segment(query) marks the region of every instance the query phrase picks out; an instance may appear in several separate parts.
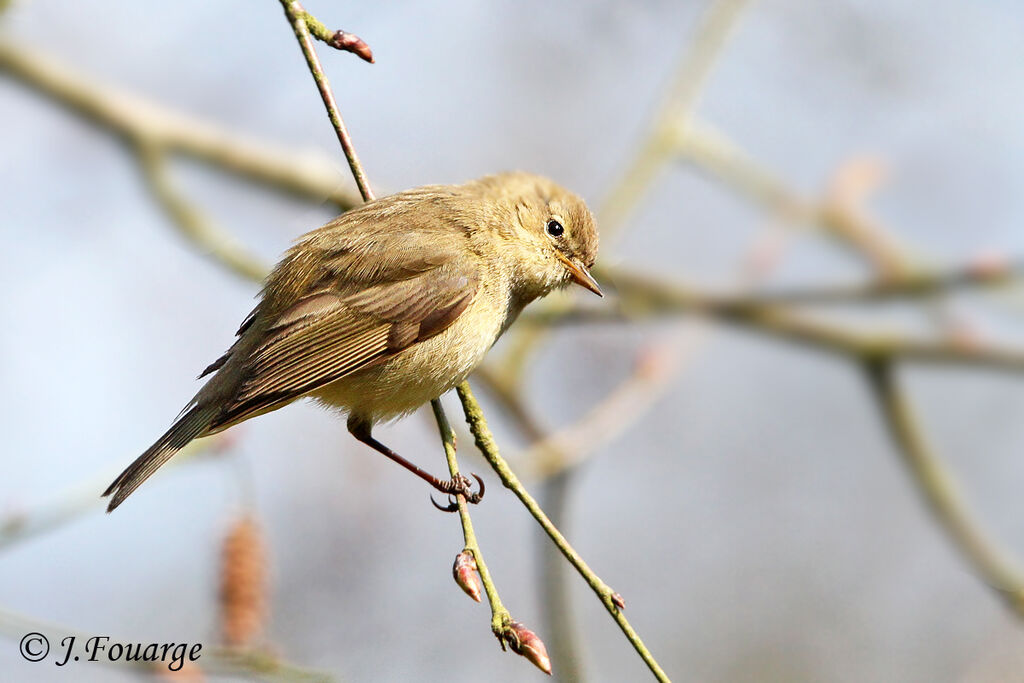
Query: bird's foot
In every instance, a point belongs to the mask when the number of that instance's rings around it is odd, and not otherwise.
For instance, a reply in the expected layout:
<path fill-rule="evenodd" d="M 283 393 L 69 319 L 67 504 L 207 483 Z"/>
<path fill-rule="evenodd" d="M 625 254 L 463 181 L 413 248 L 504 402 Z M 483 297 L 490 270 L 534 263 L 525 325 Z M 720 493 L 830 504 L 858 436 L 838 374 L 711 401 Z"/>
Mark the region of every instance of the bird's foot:
<path fill-rule="evenodd" d="M 482 499 L 485 492 L 485 486 L 481 477 L 475 474 L 472 475 L 479 485 L 479 492 L 472 492 L 472 483 L 465 475 L 460 474 L 447 481 L 440 481 L 434 485 L 438 490 L 449 495 L 449 502 L 447 506 L 440 505 L 431 496 L 431 502 L 439 509 L 446 512 L 455 512 L 458 508 L 457 496 L 462 495 L 469 504 L 478 504 Z"/>

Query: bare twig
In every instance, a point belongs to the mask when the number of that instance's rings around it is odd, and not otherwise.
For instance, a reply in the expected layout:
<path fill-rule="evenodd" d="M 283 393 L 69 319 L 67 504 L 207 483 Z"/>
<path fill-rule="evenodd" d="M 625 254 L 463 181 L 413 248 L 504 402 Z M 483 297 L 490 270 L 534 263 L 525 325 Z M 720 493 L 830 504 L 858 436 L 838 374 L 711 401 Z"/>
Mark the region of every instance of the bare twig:
<path fill-rule="evenodd" d="M 467 381 L 457 386 L 457 392 L 464 408 L 466 419 L 478 448 L 498 475 L 504 485 L 511 490 L 545 531 L 562 553 L 593 590 L 650 670 L 659 681 L 669 681 L 666 675 L 624 615 L 621 608 L 622 598 L 600 579 L 572 547 L 557 528 L 551 522 L 534 499 L 526 490 L 501 456 L 482 411 Z"/>
<path fill-rule="evenodd" d="M 1024 271 L 1024 262 L 1001 258 L 983 256 L 969 262 L 965 265 L 946 270 L 921 271 L 859 284 L 814 286 L 763 292 L 741 296 L 722 296 L 723 302 L 730 299 L 734 305 L 742 303 L 745 298 L 749 303 L 772 304 L 786 303 L 791 304 L 866 303 L 897 299 L 925 299 L 933 295 L 972 288 L 988 288 L 1011 284 L 1018 280 Z"/>
<path fill-rule="evenodd" d="M 1024 616 L 1024 571 L 985 531 L 974 517 L 964 501 L 955 477 L 934 452 L 921 427 L 909 399 L 898 383 L 892 363 L 885 360 L 864 363 L 864 370 L 892 439 L 912 475 L 913 480 L 927 502 L 937 521 L 985 582 L 997 591 L 1018 615 Z"/>
<path fill-rule="evenodd" d="M 280 0 L 297 38 L 311 74 L 316 84 L 333 127 L 347 159 L 354 178 L 364 201 L 373 200 L 374 196 L 351 139 L 338 108 L 328 80 L 315 50 L 313 39 L 306 21 L 310 16 L 297 0 Z"/>
<path fill-rule="evenodd" d="M 501 601 L 491 575 L 482 555 L 473 527 L 465 495 L 457 494 L 456 499 L 464 536 L 464 550 L 471 552 L 476 561 L 477 569 L 488 599 L 492 614 L 491 625 L 492 631 L 503 645 L 507 637 L 512 619 L 510 614 Z M 453 478 L 458 478 L 460 474 L 456 456 L 455 435 L 439 399 L 433 399 L 431 405 L 444 447 L 450 473 Z"/>

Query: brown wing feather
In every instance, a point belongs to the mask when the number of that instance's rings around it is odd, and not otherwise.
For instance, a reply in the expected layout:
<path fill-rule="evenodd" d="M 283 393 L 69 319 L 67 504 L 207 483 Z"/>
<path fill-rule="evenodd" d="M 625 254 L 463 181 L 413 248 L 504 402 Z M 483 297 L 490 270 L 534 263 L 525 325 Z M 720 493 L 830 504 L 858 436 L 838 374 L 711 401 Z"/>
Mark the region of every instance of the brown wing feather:
<path fill-rule="evenodd" d="M 218 429 L 292 400 L 354 372 L 385 360 L 418 342 L 438 334 L 452 324 L 471 302 L 478 288 L 478 278 L 474 270 L 450 263 L 397 282 L 387 282 L 348 293 L 321 291 L 305 297 L 262 326 L 261 339 L 244 361 L 240 373 L 242 379 L 233 398 L 223 406 L 210 429 Z"/>

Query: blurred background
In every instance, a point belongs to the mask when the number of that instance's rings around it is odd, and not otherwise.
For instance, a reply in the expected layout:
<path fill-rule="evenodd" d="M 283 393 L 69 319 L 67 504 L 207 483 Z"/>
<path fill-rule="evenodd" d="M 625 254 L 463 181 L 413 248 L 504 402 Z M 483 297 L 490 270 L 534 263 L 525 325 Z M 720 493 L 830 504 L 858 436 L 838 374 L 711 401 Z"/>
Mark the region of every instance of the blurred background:
<path fill-rule="evenodd" d="M 253 559 L 268 576 L 259 643 L 290 663 L 348 680 L 519 681 L 541 676 L 529 663 L 496 647 L 486 606 L 467 600 L 451 581 L 450 564 L 463 543 L 458 520 L 431 508 L 426 486 L 350 438 L 341 419 L 303 403 L 237 427 L 218 453 L 160 473 L 109 517 L 92 497 L 161 433 L 199 386 L 193 378 L 228 346 L 258 287 L 198 253 L 155 201 L 128 146 L 10 74 L 10 52 L 26 49 L 106 85 L 332 166 L 340 187 L 350 187 L 347 169 L 279 2 L 21 0 L 0 15 L 0 65 L 1 382 L 0 608 L 71 631 L 142 641 L 202 642 L 211 648 L 224 637 L 219 592 L 224 537 L 242 516 L 255 518 L 265 551 Z M 799 197 L 854 196 L 886 239 L 938 270 L 1024 252 L 1024 51 L 1018 2 L 722 2 L 709 23 L 707 2 L 314 3 L 306 6 L 329 26 L 356 32 L 374 48 L 375 66 L 317 45 L 367 173 L 379 194 L 420 184 L 458 182 L 507 168 L 542 172 L 583 195 L 607 225 L 601 263 L 718 291 L 744 281 L 780 288 L 869 281 L 887 273 L 885 260 L 861 259 L 775 201 L 758 201 L 695 154 L 670 153 L 630 202 L 607 203 L 659 121 L 681 67 L 689 110 Z M 612 432 L 590 444 L 566 483 L 565 532 L 594 570 L 627 599 L 627 615 L 672 679 L 715 681 L 1019 681 L 1024 661 L 1021 621 L 956 549 L 924 504 L 856 363 L 747 330 L 669 316 L 655 321 L 558 328 L 537 347 L 521 374 L 522 398 L 545 431 L 581 424 L 611 394 L 636 411 L 612 410 Z M 949 465 L 986 532 L 1023 554 L 1024 381 L 1009 369 L 907 364 L 898 375 L 938 456 Z M 328 201 L 282 195 L 184 156 L 168 168 L 182 194 L 268 263 L 300 235 L 338 212 Z M 565 634 L 546 615 L 540 555 L 547 539 L 462 436 L 461 467 L 485 475 L 490 493 L 472 512 L 481 546 L 507 607 L 554 648 Z M 920 300 L 825 308 L 815 314 L 857 330 L 904 329 L 942 339 L 958 334 L 1022 347 L 1024 297 L 1012 286 Z M 560 680 L 647 681 L 649 673 L 581 579 L 567 574 L 564 583 L 580 667 L 555 671 Z M 11 627 L 0 644 L 0 669 L 13 680 L 131 680 L 135 672 L 82 663 L 66 669 L 22 661 Z M 445 469 L 429 409 L 379 431 L 381 440 L 433 472 Z M 480 379 L 473 380 L 503 450 L 532 491 L 552 495 L 521 454 L 530 443 Z M 702 35 L 708 69 L 682 66 Z M 505 338 L 492 353 L 497 361 L 518 342 Z M 448 396 L 448 417 L 461 423 L 459 401 Z"/>

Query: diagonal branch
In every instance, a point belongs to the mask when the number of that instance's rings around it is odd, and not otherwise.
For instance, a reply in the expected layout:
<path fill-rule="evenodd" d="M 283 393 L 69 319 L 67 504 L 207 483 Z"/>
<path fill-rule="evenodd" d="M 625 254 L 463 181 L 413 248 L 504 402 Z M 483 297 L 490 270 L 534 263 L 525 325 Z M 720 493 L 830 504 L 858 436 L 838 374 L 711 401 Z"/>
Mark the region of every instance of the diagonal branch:
<path fill-rule="evenodd" d="M 750 0 L 714 0 L 701 16 L 699 27 L 681 60 L 673 86 L 649 127 L 649 131 L 618 181 L 608 194 L 599 211 L 603 232 L 607 235 L 619 230 L 659 173 L 672 157 L 671 131 L 676 121 L 688 119 L 692 114 L 707 81 L 727 38 Z"/>
<path fill-rule="evenodd" d="M 772 171 L 753 160 L 723 133 L 709 123 L 692 118 L 677 123 L 670 133 L 668 143 L 680 160 L 689 162 L 708 173 L 739 194 L 794 223 L 819 227 L 823 233 L 862 257 L 884 277 L 895 277 L 920 268 L 920 258 L 895 240 L 890 233 L 842 203 L 829 198 L 820 202 L 801 195 Z"/>
<path fill-rule="evenodd" d="M 935 518 L 959 550 L 987 584 L 995 590 L 1019 616 L 1024 616 L 1024 571 L 984 530 L 964 501 L 955 477 L 933 450 L 924 433 L 907 394 L 899 386 L 892 363 L 883 360 L 864 363 L 864 371 L 892 439 Z"/>
<path fill-rule="evenodd" d="M 352 173 L 364 201 L 373 200 L 374 196 L 336 102 L 328 80 L 316 52 L 311 33 L 306 22 L 310 16 L 297 0 L 280 0 L 297 38 L 311 74 L 320 93 L 329 118 L 348 161 Z"/>
<path fill-rule="evenodd" d="M 173 183 L 167 169 L 164 151 L 149 144 L 139 143 L 136 148 L 142 172 L 156 200 L 167 213 L 183 237 L 199 248 L 203 253 L 244 279 L 260 284 L 270 270 L 267 264 L 251 253 L 236 239 L 221 229 L 201 211 L 189 202 Z"/>
<path fill-rule="evenodd" d="M 88 76 L 29 47 L 13 43 L 5 38 L 0 44 L 0 72 L 105 130 L 128 141 L 146 143 L 170 153 L 181 154 L 260 184 L 317 202 L 327 200 L 343 210 L 354 206 L 359 201 L 330 160 L 319 154 L 301 153 L 241 136 L 227 128 L 196 117 L 162 107 L 155 103 L 98 82 Z"/>
<path fill-rule="evenodd" d="M 509 627 L 512 621 L 511 615 L 502 603 L 479 546 L 469 513 L 466 497 L 461 493 L 455 496 L 464 536 L 464 550 L 471 552 L 475 560 L 477 570 L 486 593 L 492 614 L 491 625 L 492 631 L 502 645 L 513 636 L 509 634 Z M 439 399 L 433 399 L 431 405 L 444 447 L 449 470 L 454 481 L 460 476 L 456 455 L 455 434 L 446 416 Z"/>
<path fill-rule="evenodd" d="M 587 564 L 552 523 L 534 499 L 526 490 L 500 454 L 496 443 L 489 429 L 481 408 L 474 397 L 468 382 L 464 382 L 457 386 L 457 392 L 462 403 L 467 421 L 478 448 L 506 487 L 511 490 L 545 531 L 565 557 L 590 586 L 658 681 L 669 681 L 668 677 L 623 614 L 624 602 Z"/>

